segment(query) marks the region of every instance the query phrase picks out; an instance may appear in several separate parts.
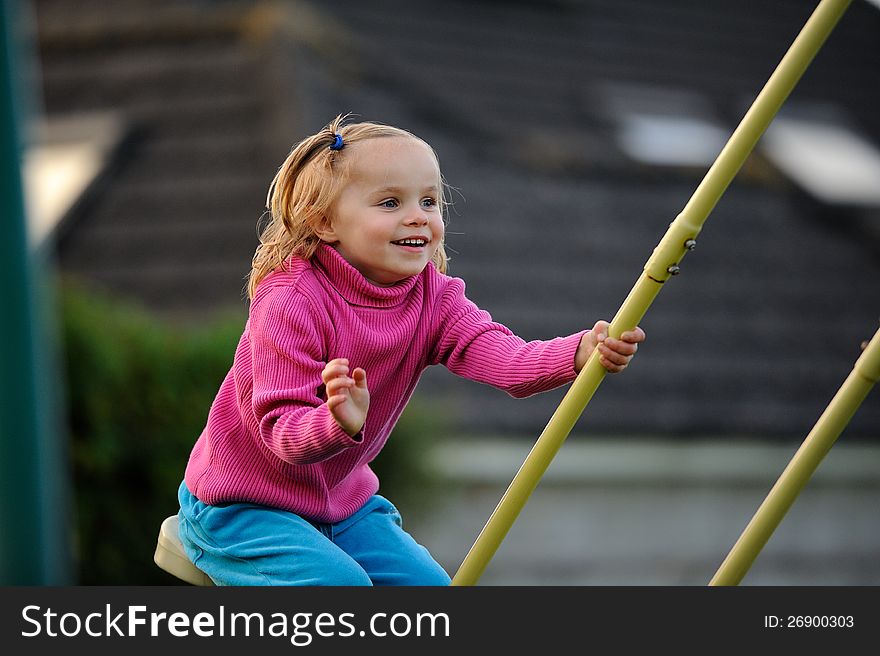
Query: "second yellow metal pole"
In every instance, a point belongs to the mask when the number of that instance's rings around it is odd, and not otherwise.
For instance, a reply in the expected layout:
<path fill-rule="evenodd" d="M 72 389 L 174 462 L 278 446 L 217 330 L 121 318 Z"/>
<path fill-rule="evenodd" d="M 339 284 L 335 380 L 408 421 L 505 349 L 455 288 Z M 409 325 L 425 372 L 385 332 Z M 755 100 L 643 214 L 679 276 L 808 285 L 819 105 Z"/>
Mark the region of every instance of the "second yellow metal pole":
<path fill-rule="evenodd" d="M 878 330 L 856 363 L 852 371 L 836 394 L 773 487 L 710 582 L 710 586 L 726 586 L 737 585 L 742 579 L 824 457 L 825 457 L 864 399 L 880 378 L 880 330 Z"/>
<path fill-rule="evenodd" d="M 693 246 L 703 224 L 790 93 L 852 0 L 822 0 L 804 26 L 683 210 L 673 222 L 645 265 L 643 272 L 611 323 L 609 335 L 616 338 L 623 332 L 637 326 L 666 280 L 677 272 L 680 261 Z M 484 527 L 453 579 L 452 585 L 475 585 L 549 465 L 604 378 L 605 371 L 594 352 L 568 391 Z"/>

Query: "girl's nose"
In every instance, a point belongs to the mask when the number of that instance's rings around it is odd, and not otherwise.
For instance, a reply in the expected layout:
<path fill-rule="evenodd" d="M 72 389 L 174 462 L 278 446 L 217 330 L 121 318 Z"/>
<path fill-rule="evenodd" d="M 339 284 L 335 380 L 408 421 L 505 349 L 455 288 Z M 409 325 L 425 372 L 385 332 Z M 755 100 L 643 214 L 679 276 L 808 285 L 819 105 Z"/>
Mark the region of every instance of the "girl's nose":
<path fill-rule="evenodd" d="M 423 209 L 419 208 L 410 212 L 408 217 L 407 224 L 412 225 L 426 225 L 429 220 L 429 216 Z"/>

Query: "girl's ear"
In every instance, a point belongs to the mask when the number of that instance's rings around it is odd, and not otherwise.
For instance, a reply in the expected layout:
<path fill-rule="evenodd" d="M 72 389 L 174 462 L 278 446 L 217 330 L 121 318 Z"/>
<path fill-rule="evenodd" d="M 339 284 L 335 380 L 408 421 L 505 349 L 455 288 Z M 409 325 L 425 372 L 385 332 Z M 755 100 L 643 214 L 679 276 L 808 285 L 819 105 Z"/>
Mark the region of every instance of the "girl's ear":
<path fill-rule="evenodd" d="M 339 241 L 338 236 L 333 228 L 331 220 L 328 218 L 324 218 L 315 230 L 315 234 L 320 240 L 331 244 Z"/>

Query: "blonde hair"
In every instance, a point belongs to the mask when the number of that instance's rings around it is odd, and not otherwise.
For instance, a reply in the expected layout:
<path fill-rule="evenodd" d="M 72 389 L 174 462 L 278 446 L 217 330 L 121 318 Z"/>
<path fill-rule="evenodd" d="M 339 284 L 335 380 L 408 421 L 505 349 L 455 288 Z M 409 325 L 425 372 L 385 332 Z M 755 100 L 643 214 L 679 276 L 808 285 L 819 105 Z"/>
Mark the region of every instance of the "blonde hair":
<path fill-rule="evenodd" d="M 269 219 L 260 236 L 260 243 L 254 255 L 248 281 L 248 297 L 252 299 L 260 281 L 283 264 L 292 253 L 306 259 L 313 256 L 321 242 L 316 231 L 328 223 L 331 208 L 347 179 L 346 149 L 349 145 L 372 138 L 405 137 L 425 142 L 406 130 L 378 123 L 364 122 L 346 124 L 347 115 L 339 115 L 319 132 L 304 139 L 293 147 L 269 186 L 266 203 Z M 431 260 L 442 274 L 446 272 L 448 259 L 442 240 Z M 445 183 L 441 175 L 438 184 L 439 194 L 438 203 L 444 215 L 446 206 Z M 341 150 L 330 150 L 337 134 L 341 136 L 345 145 Z M 429 144 L 425 144 L 437 160 L 436 154 Z"/>

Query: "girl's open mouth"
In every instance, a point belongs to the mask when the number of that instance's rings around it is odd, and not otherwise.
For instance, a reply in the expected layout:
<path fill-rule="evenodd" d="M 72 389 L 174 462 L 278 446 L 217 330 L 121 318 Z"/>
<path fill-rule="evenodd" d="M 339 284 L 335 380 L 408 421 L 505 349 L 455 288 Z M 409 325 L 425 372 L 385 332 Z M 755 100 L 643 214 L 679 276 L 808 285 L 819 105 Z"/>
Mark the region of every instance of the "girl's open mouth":
<path fill-rule="evenodd" d="M 428 241 L 422 238 L 408 238 L 391 242 L 392 244 L 406 248 L 411 249 L 415 249 L 417 250 L 423 248 L 427 245 Z"/>

